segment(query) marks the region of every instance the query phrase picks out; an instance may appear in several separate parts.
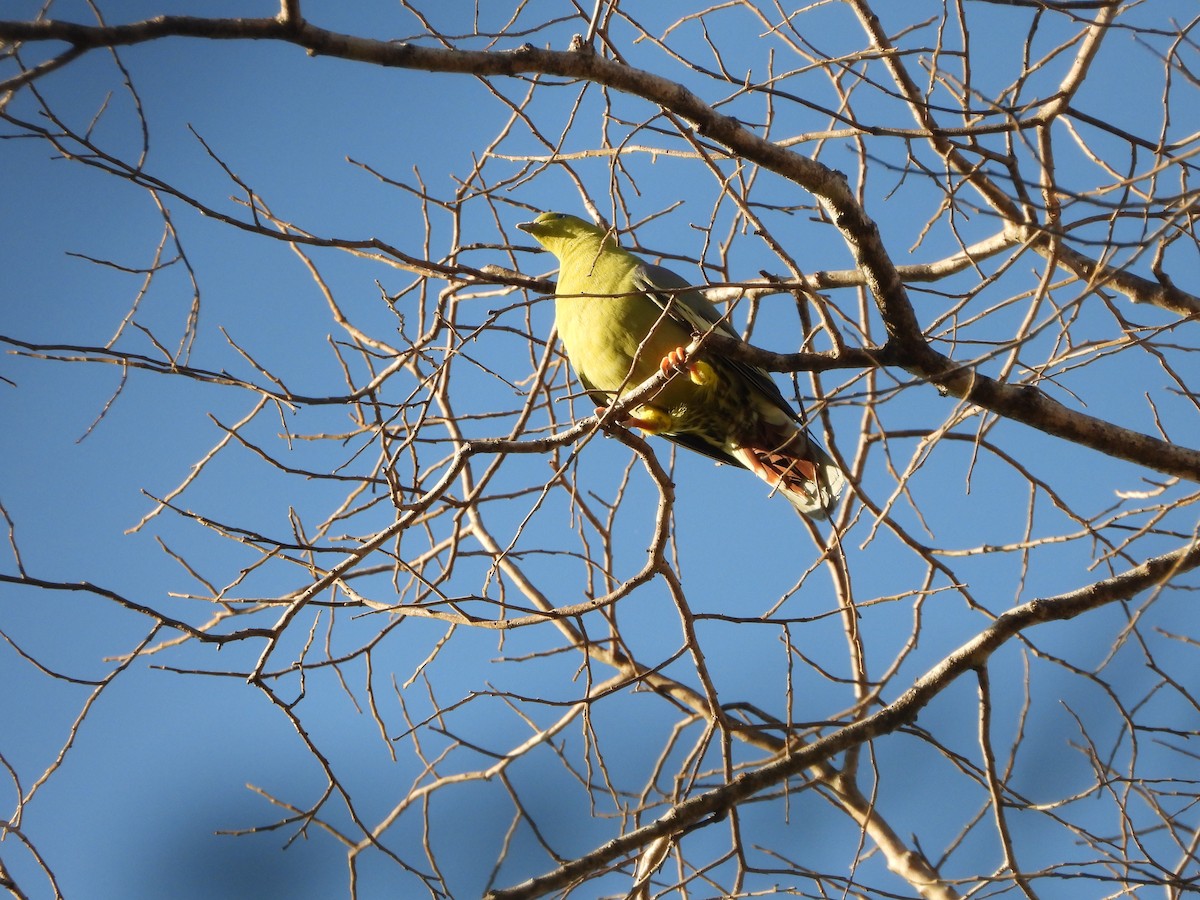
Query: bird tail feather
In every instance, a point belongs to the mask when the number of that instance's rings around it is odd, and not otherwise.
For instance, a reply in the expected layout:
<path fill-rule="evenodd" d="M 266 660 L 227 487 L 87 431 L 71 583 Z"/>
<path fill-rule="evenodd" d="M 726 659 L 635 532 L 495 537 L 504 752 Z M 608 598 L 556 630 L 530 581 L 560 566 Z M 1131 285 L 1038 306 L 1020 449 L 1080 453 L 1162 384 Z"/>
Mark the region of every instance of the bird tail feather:
<path fill-rule="evenodd" d="M 845 485 L 845 475 L 828 454 L 802 430 L 798 430 L 781 444 L 773 446 L 745 445 L 734 451 L 734 456 L 756 475 L 785 497 L 797 511 L 812 518 L 826 519 Z"/>

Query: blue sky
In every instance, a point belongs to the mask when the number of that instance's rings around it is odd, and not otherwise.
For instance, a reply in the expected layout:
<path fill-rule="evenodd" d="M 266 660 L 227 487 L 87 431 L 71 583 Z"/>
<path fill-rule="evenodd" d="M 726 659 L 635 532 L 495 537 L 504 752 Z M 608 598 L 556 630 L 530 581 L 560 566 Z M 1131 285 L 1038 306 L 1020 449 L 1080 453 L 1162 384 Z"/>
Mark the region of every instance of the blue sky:
<path fill-rule="evenodd" d="M 244 678 L 263 646 L 247 640 L 222 647 L 185 645 L 137 659 L 99 694 L 60 767 L 27 805 L 21 828 L 51 866 L 66 897 L 313 898 L 346 895 L 346 850 L 321 830 L 290 825 L 239 838 L 216 833 L 265 827 L 283 815 L 247 784 L 298 806 L 316 801 L 326 781 L 290 720 Z M 352 160 L 447 200 L 510 113 L 474 79 L 321 60 L 273 43 L 167 41 L 121 51 L 152 127 L 146 170 L 227 215 L 245 216 L 238 191 L 197 136 L 282 219 L 322 235 L 383 241 L 417 257 L 425 253 L 420 198 L 383 183 Z M 213 614 L 201 578 L 245 600 L 280 596 L 306 583 L 305 573 L 171 511 L 128 533 L 222 436 L 258 402 L 254 392 L 136 371 L 7 355 L 0 359 L 0 493 L 26 573 L 55 582 L 90 582 L 199 626 Z M 364 822 L 377 823 L 421 777 L 424 766 L 403 722 L 461 702 L 443 724 L 462 741 L 502 753 L 528 737 L 529 725 L 494 693 L 573 702 L 587 689 L 579 658 L 549 625 L 499 633 L 342 609 L 302 619 L 274 655 L 277 688 L 335 770 Z M 818 552 L 791 510 L 748 476 L 656 444 L 659 459 L 672 463 L 678 496 L 672 549 L 721 699 L 751 702 L 777 716 L 817 722 L 845 711 L 847 673 L 846 646 L 829 582 L 820 569 L 796 586 Z M 145 268 L 162 234 L 162 217 L 145 191 L 97 169 L 58 159 L 38 140 L 0 142 L 0 334 L 32 343 L 101 346 L 119 330 L 143 278 L 71 254 Z M 1196 711 L 1164 688 L 1126 627 L 1142 599 L 1031 633 L 1032 645 L 1005 647 L 992 663 L 997 748 L 1024 726 L 1012 784 L 1048 804 L 1091 783 L 1076 715 L 1121 763 L 1129 753 L 1106 685 L 1150 719 L 1194 735 Z M 236 230 L 169 198 L 166 203 L 202 296 L 191 365 L 265 383 L 227 338 L 301 395 L 345 392 L 335 341 L 346 341 L 309 273 L 284 243 Z M 87 594 L 4 585 L 0 594 L 0 754 L 20 779 L 3 794 L 8 811 L 60 752 L 92 686 L 48 677 L 28 660 L 83 683 L 103 679 L 151 630 L 148 619 Z M 866 514 L 844 539 L 874 676 L 888 668 L 923 615 L 920 641 L 884 694 L 885 701 L 989 621 L 941 576 L 918 604 L 926 564 Z M 1029 536 L 1025 476 L 963 440 L 942 440 L 908 482 L 922 518 L 899 497 L 894 521 L 930 546 L 953 552 L 1079 530 L 1040 492 Z M 277 537 L 317 525 L 346 500 L 346 484 L 290 477 L 235 444 L 217 456 L 179 501 L 181 510 Z M 488 523 L 557 605 L 581 602 L 589 582 L 564 491 L 535 502 L 552 469 L 546 456 L 510 456 L 496 481 L 515 493 L 488 506 Z M 635 235 L 647 250 L 695 256 L 717 200 L 714 180 L 695 163 L 630 155 L 631 184 L 602 157 L 574 164 L 592 198 L 611 216 L 610 179 L 620 183 L 635 220 L 684 201 Z M 878 802 L 894 828 L 936 856 L 980 806 L 980 794 L 957 790 L 953 766 L 915 733 L 877 743 Z M 506 413 L 462 423 L 473 436 L 505 436 L 538 352 L 519 332 L 550 333 L 550 303 L 502 312 L 493 327 L 457 349 L 453 398 L 459 414 Z M 1123 353 L 1042 384 L 1060 401 L 1153 434 L 1156 411 L 1174 441 L 1196 446 L 1196 409 L 1152 357 Z M 489 179 L 515 178 L 496 206 L 466 205 L 463 262 L 547 274 L 553 264 L 512 227 L 533 209 L 583 210 L 571 178 L 555 167 L 530 180 L 518 160 L 489 160 Z M 987 435 L 1082 515 L 1095 516 L 1163 476 L 1001 421 Z M 654 694 L 626 690 L 562 733 L 562 754 L 579 773 L 594 739 L 622 791 L 641 790 L 677 718 Z M 1088 540 L 948 560 L 987 613 L 1084 585 L 1108 571 Z M 479 896 L 514 814 L 506 789 L 492 781 L 440 792 L 428 813 L 452 895 Z M 619 833 L 604 803 L 593 818 L 586 793 L 552 750 L 543 748 L 511 770 L 512 783 L 560 854 L 582 854 Z M 898 263 L 929 261 L 996 230 L 984 211 L 932 230 L 910 254 L 939 197 L 881 164 L 863 192 Z M 113 155 L 136 157 L 141 136 L 113 60 L 97 51 L 38 83 L 53 110 L 81 130 L 112 93 L 94 136 Z M 322 276 L 355 325 L 389 343 L 416 333 L 416 291 L 389 307 L 379 296 L 411 287 L 413 275 L 339 251 L 312 251 Z M 1113 34 L 1078 104 L 1153 139 L 1163 119 L 1153 55 L 1130 34 Z M 379 450 L 365 439 L 282 442 L 280 432 L 333 435 L 350 428 L 346 407 L 263 412 L 244 434 L 296 466 L 368 472 Z M 858 829 L 812 791 L 796 793 L 786 822 L 776 802 L 748 806 L 743 819 L 810 864 L 852 857 Z M 847 267 L 848 251 L 797 187 L 762 174 L 754 199 L 802 209 L 770 218 L 806 271 Z M 978 44 L 974 81 L 984 95 L 1013 80 L 1031 15 L 981 3 L 968 5 Z M 678 612 L 659 581 L 617 605 L 621 634 L 639 660 L 663 664 L 682 644 Z M 179 263 L 156 275 L 134 319 L 171 351 L 184 339 L 194 286 Z M 321 26 L 387 39 L 414 35 L 420 25 L 392 4 L 305 4 L 306 16 Z M 644 562 L 654 504 L 652 486 L 634 463 L 629 501 L 618 510 L 613 570 L 627 578 Z M 917 723 L 946 746 L 977 760 L 975 685 L 963 681 L 938 698 Z M 627 475 L 631 452 L 614 440 L 592 439 L 568 471 L 585 492 L 608 499 Z M 879 405 L 880 422 L 891 431 L 938 429 L 956 402 L 918 385 Z M 288 668 L 314 634 L 314 655 L 347 653 L 390 623 L 370 673 L 390 741 L 368 715 L 362 658 L 299 676 Z M 821 382 L 833 396 L 827 438 L 852 457 L 863 429 L 857 372 L 829 373 Z M 1018 301 L 974 324 L 966 311 L 942 351 L 968 360 L 1021 321 L 1029 307 Z M 824 53 L 854 52 L 862 41 L 845 10 L 831 4 L 806 14 L 806 35 Z M 447 593 L 523 601 L 482 555 L 458 559 Z M 417 896 L 420 888 L 379 852 L 360 857 L 359 897 Z M 133 4 L 105 10 L 110 22 L 163 12 L 273 16 L 272 3 Z M 752 339 L 773 350 L 795 350 L 799 331 L 790 298 L 764 302 Z M 1020 814 L 1022 862 L 1032 869 L 1074 849 L 1041 818 Z M 1181 506 L 1130 550 L 1132 561 L 1177 548 L 1195 528 L 1193 507 Z M 622 47 L 631 62 L 683 81 L 714 103 L 725 94 L 645 42 Z M 624 126 L 600 119 L 600 92 L 591 88 L 562 149 L 588 150 Z M 993 833 L 973 828 L 945 873 L 966 877 L 1000 866 Z M 730 11 L 726 62 L 766 75 L 759 32 Z M 733 278 L 783 271 L 762 241 L 740 233 L 726 257 Z M 331 530 L 325 563 L 396 515 L 382 502 Z M 496 883 L 509 885 L 553 866 L 524 827 Z M 1183 590 L 1147 605 L 1138 627 L 1186 633 L 1193 618 Z M 556 83 L 529 106 L 547 136 L 560 134 L 579 89 Z M 31 855 L 10 837 L 0 858 L 32 896 L 52 896 Z M 460 333 L 525 296 L 481 291 L 456 306 Z M 1115 338 L 1114 318 L 1085 299 L 1069 333 L 1078 344 Z M 385 833 L 385 845 L 421 866 L 422 815 L 412 810 Z M 1065 133 L 1056 135 L 1063 184 L 1083 191 L 1097 179 Z M 1025 257 L 972 310 L 1034 289 L 1040 274 Z M 1149 735 L 1137 749 L 1144 770 L 1178 772 L 1195 761 Z M 1182 139 L 1200 118 L 1196 90 L 1176 83 L 1171 136 Z M 779 101 L 774 137 L 826 127 L 821 115 Z M 896 476 L 878 451 L 869 457 L 862 488 L 879 502 L 893 494 Z M 1021 365 L 1036 365 L 1061 336 L 1054 310 L 1040 310 L 1045 332 L 1021 349 Z M 1180 285 L 1197 286 L 1195 246 L 1179 240 L 1166 257 Z M 1196 670 L 1185 642 L 1161 640 L 1154 661 L 1174 674 Z M 1192 4 L 1179 0 L 1135 8 L 1129 21 L 1186 20 Z M 438 8 L 447 33 L 469 32 L 475 4 L 455 1 Z M 1124 315 L 1147 327 L 1172 324 L 1174 315 L 1116 300 Z M 576 18 L 525 39 L 561 48 L 584 25 Z M 893 105 L 864 96 L 856 113 L 908 128 Z M 819 159 L 855 175 L 852 143 L 828 142 Z M 699 857 L 728 845 L 727 826 L 687 837 Z M 876 856 L 857 869 L 862 880 L 904 893 Z M 433 209 L 432 258 L 450 251 L 449 216 Z M 117 348 L 158 357 L 145 333 L 127 325 Z M 486 754 L 449 753 L 441 774 L 487 766 Z M 681 27 L 674 44 L 709 65 L 698 30 Z M 655 34 L 678 13 L 627 3 Z M 355 586 L 387 603 L 396 593 L 386 572 Z M 939 315 L 946 298 L 913 289 L 919 317 Z M 498 154 L 546 153 L 517 129 Z M 512 702 L 544 728 L 562 707 Z M 1116 262 L 1149 276 L 1148 252 L 1122 249 Z M 1052 60 L 1026 96 L 1060 78 L 1070 55 Z M 778 617 L 825 617 L 788 626 L 799 655 L 788 658 Z M 1058 883 L 1053 896 L 1098 897 L 1095 884 Z M 419 752 L 436 757 L 450 739 L 426 727 Z M 631 99 L 612 108 L 636 120 L 651 119 L 653 108 Z M 686 654 L 663 671 L 691 685 L 697 680 Z M 907 466 L 917 442 L 894 439 L 892 465 Z M 1062 285 L 1053 300 L 1071 316 L 1080 286 Z M 422 387 L 406 374 L 387 386 L 392 401 Z M 28 93 L 7 109 L 18 120 L 38 118 Z M 860 299 L 846 290 L 829 296 L 853 320 Z M 444 431 L 432 424 L 427 458 L 446 453 Z M 936 289 L 966 291 L 979 280 L 970 270 Z M 598 882 L 609 896 L 628 890 L 627 872 Z M 56 18 L 87 20 L 83 4 L 59 3 Z M 829 106 L 837 99 L 814 79 L 807 100 Z M 326 808 L 336 827 L 355 833 L 342 804 Z M 741 99 L 730 113 L 751 118 L 763 101 Z M 724 205 L 713 235 L 729 236 L 732 207 Z M 1027 668 L 1033 696 L 1026 724 L 1020 722 Z M 31 14 L 36 4 L 7 3 L 4 18 Z M 545 2 L 544 18 L 571 13 L 571 4 Z M 412 535 L 398 554 L 420 553 L 427 537 Z M 1070 809 L 1100 832 L 1113 822 Z M 676 144 L 646 128 L 636 142 Z M 1042 53 L 1062 39 L 1047 21 Z M 1118 236 L 1137 236 L 1140 223 L 1116 223 Z M 594 638 L 607 630 L 598 616 L 584 621 Z M 697 726 L 671 751 L 682 761 Z M 775 621 L 753 621 L 786 597 Z M 357 379 L 366 363 L 342 349 Z M 526 87 L 496 79 L 510 99 Z M 781 685 L 793 677 L 790 711 Z"/>

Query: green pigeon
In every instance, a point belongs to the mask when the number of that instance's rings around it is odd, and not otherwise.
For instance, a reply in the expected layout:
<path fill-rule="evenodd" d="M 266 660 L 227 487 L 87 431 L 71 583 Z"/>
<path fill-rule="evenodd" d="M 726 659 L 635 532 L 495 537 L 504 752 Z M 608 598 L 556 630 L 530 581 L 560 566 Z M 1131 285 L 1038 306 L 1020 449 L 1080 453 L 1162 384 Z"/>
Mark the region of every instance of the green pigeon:
<path fill-rule="evenodd" d="M 682 278 L 664 267 L 649 264 L 617 245 L 611 233 L 571 215 L 547 211 L 517 228 L 530 234 L 560 261 L 555 303 L 557 331 L 573 369 L 593 400 L 603 407 L 660 371 L 678 370 L 687 376 L 672 378 L 657 394 L 630 412 L 623 424 L 660 436 L 719 461 L 748 469 L 785 497 L 801 514 L 825 519 L 846 482 L 843 473 L 805 428 L 766 370 L 703 348 L 690 358 L 684 353 L 694 336 L 712 331 L 738 340 L 738 336 L 714 305 Z"/>

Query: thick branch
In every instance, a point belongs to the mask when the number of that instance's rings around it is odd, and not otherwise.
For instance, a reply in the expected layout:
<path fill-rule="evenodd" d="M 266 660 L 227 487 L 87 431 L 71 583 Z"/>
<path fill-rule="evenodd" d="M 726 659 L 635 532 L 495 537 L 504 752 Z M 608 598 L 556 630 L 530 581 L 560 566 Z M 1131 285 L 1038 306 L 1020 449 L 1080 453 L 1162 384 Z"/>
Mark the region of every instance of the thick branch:
<path fill-rule="evenodd" d="M 776 353 L 753 347 L 735 339 L 712 333 L 703 338 L 707 348 L 777 372 L 820 371 L 843 368 L 897 365 L 960 398 L 1008 418 L 1111 456 L 1190 481 L 1200 482 L 1200 451 L 1174 444 L 1072 409 L 1055 401 L 1037 387 L 1001 382 L 955 362 L 930 348 L 923 340 L 904 343 L 894 342 L 882 348 L 849 349 L 839 353 Z"/>
<path fill-rule="evenodd" d="M 932 349 L 923 341 L 895 349 L 899 364 L 908 371 L 927 379 L 949 393 L 1012 420 L 1032 426 L 1046 433 L 1099 451 L 1107 455 L 1193 482 L 1200 481 L 1200 451 L 1171 443 L 1068 408 L 1050 397 L 1037 387 L 1003 383 L 959 364 Z"/>
<path fill-rule="evenodd" d="M 735 154 L 788 178 L 818 197 L 847 241 L 868 284 L 881 304 L 890 304 L 902 280 L 883 247 L 873 221 L 862 210 L 842 174 L 748 131 L 734 118 L 722 115 L 680 84 L 589 52 L 543 50 L 530 45 L 504 52 L 434 48 L 365 38 L 324 30 L 288 13 L 286 7 L 279 17 L 226 19 L 185 16 L 161 16 L 127 25 L 91 26 L 57 20 L 0 21 L 0 42 L 65 41 L 73 47 L 63 61 L 85 50 L 136 44 L 174 36 L 224 40 L 269 39 L 292 43 L 315 55 L 325 55 L 390 67 L 485 76 L 516 76 L 539 73 L 593 81 L 651 101 L 691 122 L 700 134 L 724 145 Z M 1109 283 L 1138 302 L 1150 302 L 1187 315 L 1200 311 L 1200 299 L 1171 285 L 1158 285 L 1100 264 L 1077 253 L 1055 260 L 1078 273 L 1088 272 L 1093 280 Z M 1025 227 L 1010 200 L 983 180 L 950 149 L 933 121 L 925 123 L 937 146 L 1003 212 L 1010 214 L 1012 227 Z M 889 330 L 911 334 L 917 322 L 902 303 L 885 315 Z M 30 81 L 29 71 L 0 84 L 0 94 Z M 878 23 L 868 16 L 873 38 L 881 40 Z"/>
<path fill-rule="evenodd" d="M 1040 623 L 1068 620 L 1087 611 L 1163 585 L 1176 576 L 1200 566 L 1200 544 L 1192 544 L 1174 552 L 1153 558 L 1123 573 L 1066 594 L 1031 601 L 998 617 L 990 626 L 944 658 L 896 700 L 871 715 L 815 741 L 782 758 L 738 776 L 724 786 L 684 800 L 654 822 L 612 840 L 585 855 L 569 861 L 553 871 L 513 887 L 488 893 L 487 900 L 527 900 L 568 885 L 634 852 L 658 837 L 679 833 L 711 817 L 721 817 L 743 801 L 845 751 L 912 722 L 926 705 L 960 676 L 984 665 L 995 651 L 1024 630 Z"/>
<path fill-rule="evenodd" d="M 65 40 L 76 48 L 128 45 L 170 36 L 187 36 L 214 39 L 272 39 L 293 42 L 313 53 L 392 67 L 473 74 L 479 76 L 537 73 L 585 79 L 652 101 L 692 123 L 700 134 L 727 147 L 734 154 L 752 161 L 796 183 L 819 198 L 849 246 L 873 293 L 881 304 L 892 307 L 885 316 L 889 332 L 904 336 L 920 333 L 908 304 L 892 302 L 904 293 L 901 279 L 885 250 L 877 228 L 857 202 L 843 174 L 755 135 L 735 119 L 722 115 L 678 83 L 591 53 L 543 50 L 527 45 L 510 52 L 451 50 L 372 40 L 328 31 L 303 22 L 268 19 L 208 19 L 196 17 L 159 17 L 132 24 L 94 27 L 59 21 L 0 22 L 0 41 Z"/>

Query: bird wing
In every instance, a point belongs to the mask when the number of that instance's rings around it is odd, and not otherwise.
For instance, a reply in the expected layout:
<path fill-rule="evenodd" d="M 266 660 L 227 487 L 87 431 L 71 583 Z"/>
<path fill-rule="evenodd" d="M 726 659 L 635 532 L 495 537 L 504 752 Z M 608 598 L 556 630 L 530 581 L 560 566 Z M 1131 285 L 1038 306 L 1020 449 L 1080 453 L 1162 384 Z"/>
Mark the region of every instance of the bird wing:
<path fill-rule="evenodd" d="M 711 330 L 740 341 L 740 337 L 716 307 L 682 278 L 670 270 L 657 265 L 641 264 L 632 274 L 634 287 L 662 309 L 683 328 L 694 333 L 703 334 Z M 794 408 L 784 397 L 778 386 L 766 371 L 754 365 L 725 357 L 724 362 L 767 400 L 795 421 L 800 421 Z M 715 455 L 690 444 L 686 444 L 689 448 Z"/>
<path fill-rule="evenodd" d="M 739 337 L 716 307 L 685 280 L 672 271 L 664 267 L 643 263 L 634 270 L 631 276 L 634 288 L 641 291 L 659 307 L 668 311 L 668 315 L 683 327 L 691 332 L 704 333 L 714 328 L 727 336 L 735 338 Z"/>

